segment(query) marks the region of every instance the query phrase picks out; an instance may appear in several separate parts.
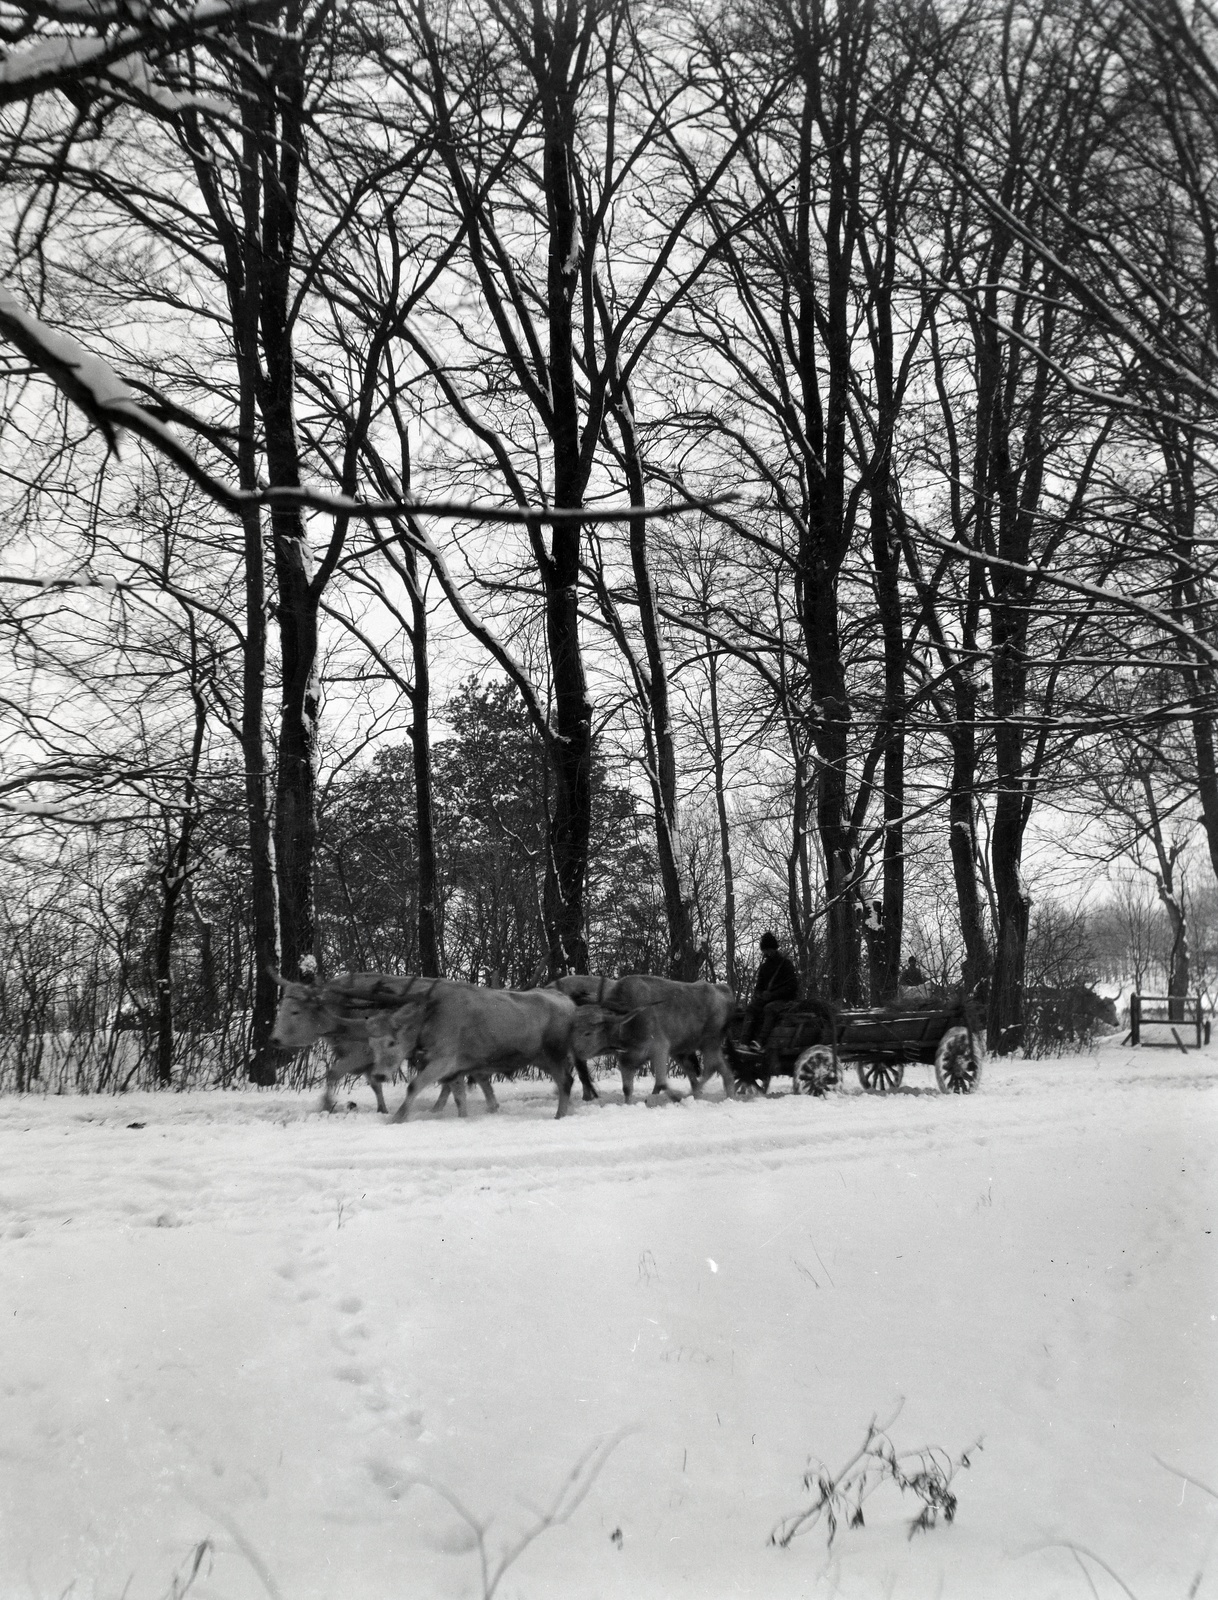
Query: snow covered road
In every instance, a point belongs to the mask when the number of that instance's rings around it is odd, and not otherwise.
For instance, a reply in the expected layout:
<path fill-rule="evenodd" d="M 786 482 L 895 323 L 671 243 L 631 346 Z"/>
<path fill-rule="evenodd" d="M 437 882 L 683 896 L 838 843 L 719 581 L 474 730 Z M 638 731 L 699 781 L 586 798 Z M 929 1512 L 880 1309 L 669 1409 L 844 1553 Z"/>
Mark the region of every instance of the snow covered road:
<path fill-rule="evenodd" d="M 979 1095 L 940 1097 L 928 1068 L 909 1068 L 903 1092 L 881 1099 L 860 1094 L 625 1108 L 612 1075 L 600 1080 L 607 1101 L 556 1123 L 549 1083 L 506 1086 L 503 1113 L 385 1126 L 360 1085 L 357 1113 L 320 1118 L 313 1098 L 273 1091 L 0 1102 L 0 1243 L 8 1314 L 0 1314 L 0 1596 L 163 1597 L 187 1577 L 205 1539 L 192 1595 L 303 1600 L 484 1595 L 475 1523 L 492 1565 L 532 1530 L 587 1451 L 613 1444 L 569 1519 L 529 1542 L 500 1580 L 500 1597 L 867 1596 L 1061 1596 L 1122 1593 L 1092 1551 L 1140 1598 L 1218 1594 L 1218 1503 L 1197 1484 L 1218 1488 L 1218 1266 L 1214 1245 L 1218 1055 L 1110 1048 L 1057 1063 L 989 1063 Z M 890 1434 L 900 1450 L 936 1445 L 956 1458 L 983 1440 L 955 1481 L 957 1522 L 908 1537 L 918 1505 L 887 1487 L 868 1502 L 866 1525 L 827 1542 L 821 1527 L 780 1551 L 766 1542 L 780 1518 L 808 1501 L 801 1480 L 810 1458 L 839 1466 L 899 1406 Z"/>

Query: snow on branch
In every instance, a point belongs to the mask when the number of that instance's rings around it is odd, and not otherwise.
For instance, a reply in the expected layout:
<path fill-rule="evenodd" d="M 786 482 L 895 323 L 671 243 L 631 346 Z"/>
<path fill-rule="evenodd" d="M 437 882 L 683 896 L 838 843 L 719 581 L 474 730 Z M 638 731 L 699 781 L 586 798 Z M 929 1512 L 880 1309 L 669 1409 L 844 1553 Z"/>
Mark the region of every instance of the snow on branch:
<path fill-rule="evenodd" d="M 142 54 L 136 53 L 111 65 L 106 74 L 107 81 L 113 80 L 140 99 L 171 115 L 184 110 L 199 111 L 237 125 L 238 121 L 232 104 L 215 95 L 168 90 L 155 84 Z"/>
<path fill-rule="evenodd" d="M 1167 612 L 1114 589 L 1065 575 L 1043 566 L 1014 561 L 932 533 L 906 510 L 905 519 L 921 541 L 928 543 L 954 559 L 965 560 L 992 569 L 999 569 L 1037 578 L 1040 582 L 1110 605 L 1142 618 L 1181 642 L 1211 668 L 1218 667 L 1218 649 L 1202 636 L 1180 623 Z"/>
<path fill-rule="evenodd" d="M 41 577 L 25 574 L 0 572 L 0 584 L 46 591 L 60 592 L 75 589 L 95 589 L 112 594 L 122 591 L 135 590 L 136 586 L 107 573 Z"/>
<path fill-rule="evenodd" d="M 131 25 L 140 10 L 119 0 L 54 0 L 31 8 L 42 19 L 61 26 L 88 26 L 97 32 L 38 37 L 10 50 L 0 63 L 0 106 L 31 99 L 41 93 L 83 82 L 104 82 L 109 72 L 117 70 L 119 77 L 142 74 L 144 52 L 176 46 L 266 7 L 267 0 L 199 0 L 198 4 L 179 7 L 146 5 L 141 22 Z M 166 103 L 164 109 L 180 109 Z"/>
<path fill-rule="evenodd" d="M 78 405 L 102 432 L 111 451 L 117 448 L 116 427 L 110 415 L 113 408 L 134 400 L 133 394 L 105 361 L 89 353 L 71 336 L 51 328 L 23 309 L 9 288 L 0 283 L 0 332 L 36 367 L 45 373 L 68 398 Z"/>
<path fill-rule="evenodd" d="M 517 525 L 628 521 L 637 518 L 661 519 L 692 511 L 704 512 L 737 499 L 735 494 L 706 498 L 689 497 L 654 506 L 552 508 L 544 507 L 485 505 L 445 500 L 432 502 L 407 499 L 367 501 L 306 486 L 266 487 L 251 491 L 238 490 L 206 470 L 171 429 L 138 403 L 128 386 L 103 359 L 89 352 L 74 337 L 51 328 L 21 307 L 11 290 L 0 283 L 0 336 L 16 347 L 36 369 L 48 376 L 103 434 L 110 449 L 117 451 L 119 429 L 128 429 L 174 463 L 215 502 L 235 515 L 252 505 L 297 506 L 319 512 L 374 521 L 381 518 L 425 516 Z M 201 434 L 208 430 L 191 420 Z"/>
<path fill-rule="evenodd" d="M 76 815 L 71 807 L 65 804 L 29 800 L 0 798 L 0 813 L 12 816 L 41 820 L 52 820 L 81 825 L 95 825 L 97 818 Z"/>

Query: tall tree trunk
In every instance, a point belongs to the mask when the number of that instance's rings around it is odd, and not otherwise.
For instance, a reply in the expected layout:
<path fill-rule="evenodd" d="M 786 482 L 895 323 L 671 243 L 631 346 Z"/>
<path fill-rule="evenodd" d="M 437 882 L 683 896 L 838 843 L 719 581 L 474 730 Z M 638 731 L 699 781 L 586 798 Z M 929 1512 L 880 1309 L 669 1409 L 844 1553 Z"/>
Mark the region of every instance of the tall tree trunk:
<path fill-rule="evenodd" d="M 1026 673 L 1023 649 L 1027 615 L 1023 581 L 1017 573 L 994 578 L 995 603 L 992 609 L 992 674 L 995 733 L 995 765 L 996 793 L 991 841 L 991 862 L 998 917 L 994 970 L 990 996 L 988 1030 L 992 1048 L 1001 1055 L 1014 1050 L 1022 1042 L 1024 965 L 1031 901 L 1021 873 L 1025 817 L 1022 719 L 1025 711 Z"/>
<path fill-rule="evenodd" d="M 271 516 L 281 654 L 282 689 L 275 805 L 275 831 L 282 965 L 291 977 L 316 969 L 314 877 L 316 845 L 316 775 L 319 698 L 317 660 L 319 596 L 313 583 L 304 514 L 298 506 L 275 504 Z M 272 488 L 300 487 L 300 456 L 295 411 L 296 374 L 291 319 L 300 163 L 303 150 L 305 79 L 300 12 L 295 3 L 286 9 L 282 32 L 261 34 L 261 59 L 275 91 L 253 101 L 262 174 L 257 288 L 263 367 L 260 397 L 268 480 Z"/>
<path fill-rule="evenodd" d="M 554 544 L 558 557 L 545 578 L 547 636 L 554 687 L 555 725 L 554 787 L 548 845 L 553 874 L 548 874 L 547 933 L 552 964 L 555 971 L 583 973 L 588 971 L 588 950 L 584 917 L 584 901 L 591 832 L 591 707 L 580 645 L 577 596 L 578 534 L 573 541 L 568 529 L 555 533 Z"/>
<path fill-rule="evenodd" d="M 437 923 L 437 873 L 430 732 L 430 678 L 427 611 L 415 549 L 402 539 L 403 559 L 407 572 L 412 614 L 411 646 L 413 663 L 412 718 L 411 736 L 416 815 L 419 967 L 422 976 L 441 977 Z"/>
<path fill-rule="evenodd" d="M 280 965 L 278 904 L 269 765 L 266 747 L 265 705 L 267 652 L 266 588 L 262 520 L 258 506 L 248 505 L 242 513 L 244 608 L 240 742 L 242 754 L 246 822 L 250 851 L 250 914 L 253 946 L 252 999 L 248 1078 L 257 1085 L 270 1086 L 276 1083 L 279 1055 L 270 1044 L 279 995 L 273 973 Z M 252 493 L 257 484 L 256 427 L 256 329 L 247 296 L 248 316 L 239 315 L 240 297 L 234 306 L 240 392 L 238 468 L 242 489 Z"/>
<path fill-rule="evenodd" d="M 1202 694 L 1207 706 L 1218 704 L 1218 681 L 1210 670 L 1198 670 L 1195 675 L 1195 687 L 1190 685 L 1196 709 L 1192 721 L 1197 783 L 1203 824 L 1212 868 L 1218 879 L 1218 765 L 1215 758 L 1214 720 L 1210 711 L 1201 709 Z"/>
<path fill-rule="evenodd" d="M 814 596 L 805 605 L 804 636 L 810 659 L 810 695 L 819 712 L 813 732 L 821 765 L 816 782 L 816 817 L 825 865 L 825 885 L 827 905 L 826 968 L 830 999 L 855 1004 L 860 998 L 859 929 L 855 915 L 856 839 L 850 820 L 847 779 L 849 713 L 837 628 L 836 602 L 832 595 L 833 584 L 814 583 Z"/>
<path fill-rule="evenodd" d="M 668 673 L 660 636 L 655 592 L 650 570 L 646 517 L 632 518 L 629 525 L 629 549 L 647 665 L 646 673 L 637 675 L 649 753 L 649 780 L 651 784 L 659 866 L 669 935 L 669 975 L 687 981 L 696 977 L 697 959 L 689 899 L 681 874 L 675 743 L 670 708 Z M 625 391 L 613 409 L 622 439 L 622 457 L 631 505 L 645 504 L 644 474 L 630 395 Z"/>
<path fill-rule="evenodd" d="M 855 909 L 857 839 L 851 821 L 848 769 L 849 698 L 841 647 L 836 584 L 849 546 L 846 483 L 847 404 L 853 375 L 850 335 L 859 151 L 853 117 L 866 50 L 856 57 L 855 15 L 843 9 L 834 20 L 819 3 L 795 27 L 803 90 L 793 226 L 798 374 L 804 417 L 808 503 L 801 535 L 796 589 L 808 666 L 808 694 L 813 706 L 812 734 L 820 761 L 815 808 L 826 874 L 828 987 L 831 999 L 855 1004 L 861 997 L 860 935 Z M 823 65 L 835 57 L 837 84 L 826 85 Z M 818 175 L 824 179 L 824 198 L 814 193 Z M 822 397 L 821 361 L 828 372 Z"/>
<path fill-rule="evenodd" d="M 1022 829 L 1018 797 L 1000 795 L 996 802 L 990 854 L 998 913 L 998 927 L 989 1005 L 988 1032 L 991 1047 L 997 1054 L 1009 1054 L 1022 1043 L 1024 970 L 1031 904 L 1031 899 L 1021 874 Z"/>
<path fill-rule="evenodd" d="M 1147 835 L 1153 847 L 1157 863 L 1154 876 L 1157 893 L 1166 914 L 1171 935 L 1168 969 L 1169 1019 L 1174 1022 L 1183 1021 L 1184 1007 L 1179 1003 L 1189 990 L 1191 964 L 1182 884 L 1179 871 L 1180 843 L 1168 843 L 1164 831 L 1162 814 L 1154 788 L 1152 767 L 1149 761 L 1135 757 L 1133 765 L 1144 801 L 1141 813 Z"/>
<path fill-rule="evenodd" d="M 250 1049 L 247 1074 L 252 1082 L 269 1087 L 276 1082 L 278 1054 L 269 1044 L 279 995 L 272 972 L 281 966 L 279 908 L 270 771 L 266 735 L 267 599 L 262 515 L 257 505 L 247 505 L 241 513 L 244 592 L 241 713 L 238 734 L 242 754 L 246 824 L 250 850 L 250 918 L 252 923 Z M 198 115 L 188 108 L 181 121 L 183 140 L 200 194 L 225 261 L 224 285 L 228 300 L 238 391 L 237 469 L 241 490 L 252 494 L 259 486 L 259 407 L 262 379 L 259 345 L 259 279 L 261 263 L 261 198 L 263 155 L 259 120 L 249 111 L 258 91 L 244 80 L 238 86 L 238 100 L 244 109 L 235 212 L 219 179 L 220 159 L 216 147 L 208 142 Z M 239 30 L 240 45 L 252 60 L 256 47 L 252 32 L 245 28 Z"/>
<path fill-rule="evenodd" d="M 949 800 L 950 853 L 960 929 L 965 949 L 962 979 L 965 990 L 970 993 L 991 976 L 992 960 L 986 935 L 977 880 L 978 842 L 976 836 L 974 799 L 976 780 L 976 760 L 975 743 L 971 727 L 965 736 L 953 742 L 952 789 Z"/>
<path fill-rule="evenodd" d="M 807 965 L 805 943 L 803 936 L 806 923 L 801 902 L 799 861 L 801 841 L 806 835 L 807 827 L 808 798 L 803 766 L 796 753 L 792 774 L 791 829 L 787 851 L 786 869 L 787 885 L 787 919 L 801 981 L 807 980 Z"/>
<path fill-rule="evenodd" d="M 197 639 L 192 618 L 188 618 L 192 655 L 191 695 L 194 708 L 194 727 L 183 790 L 183 807 L 176 837 L 172 840 L 161 875 L 161 904 L 154 950 L 154 976 L 157 1004 L 156 1035 L 156 1079 L 159 1086 L 169 1086 L 172 1082 L 174 1046 L 174 1011 L 172 977 L 172 953 L 179 908 L 186 888 L 193 832 L 198 816 L 197 782 L 207 723 L 207 708 L 198 678 Z"/>
<path fill-rule="evenodd" d="M 1191 971 L 1191 964 L 1186 917 L 1181 897 L 1160 881 L 1159 896 L 1167 915 L 1172 938 L 1169 959 L 1168 990 L 1169 1000 L 1169 1016 L 1174 1023 L 1184 1020 L 1184 1007 L 1181 1000 L 1189 994 Z"/>
<path fill-rule="evenodd" d="M 712 738 L 712 765 L 724 890 L 724 923 L 726 980 L 735 993 L 739 993 L 739 978 L 736 953 L 736 910 L 733 861 L 726 799 L 724 743 L 719 705 L 717 652 L 711 651 L 707 657 Z"/>
<path fill-rule="evenodd" d="M 1022 573 L 995 567 L 991 571 L 991 679 L 993 702 L 996 794 L 991 844 L 991 863 L 997 913 L 994 967 L 989 1001 L 988 1034 L 991 1047 L 1001 1055 L 1015 1050 L 1022 1042 L 1024 1019 L 1024 970 L 1031 901 L 1021 873 L 1025 810 L 1023 719 L 1026 699 L 1027 580 Z M 1019 352 L 1013 345 L 1007 354 L 1013 370 L 1008 371 L 1003 359 L 999 312 L 1000 277 L 1011 247 L 1008 233 L 995 227 L 990 246 L 983 319 L 977 342 L 977 465 L 974 475 L 978 526 L 987 547 L 1003 558 L 1026 563 L 1030 546 L 1031 514 L 1038 496 L 1030 481 L 1037 469 L 1038 426 L 1035 417 L 1027 423 L 1024 445 L 1026 479 L 1021 487 L 1012 454 L 1008 409 Z"/>
<path fill-rule="evenodd" d="M 246 821 L 250 852 L 250 912 L 253 946 L 253 983 L 249 1078 L 264 1087 L 275 1084 L 277 1054 L 269 1044 L 278 1002 L 278 989 L 272 974 L 280 963 L 278 905 L 265 723 L 266 619 L 261 517 L 255 507 L 243 513 L 245 600 L 245 623 L 242 665 L 242 708 L 240 734 L 243 763 Z"/>
<path fill-rule="evenodd" d="M 272 515 L 278 597 L 276 611 L 280 633 L 282 688 L 275 795 L 275 853 L 279 899 L 283 971 L 293 976 L 315 969 L 314 869 L 316 845 L 316 774 L 319 692 L 317 677 L 317 609 L 309 580 L 303 519 L 276 511 Z"/>
<path fill-rule="evenodd" d="M 899 584 L 900 545 L 890 529 L 889 487 L 884 446 L 884 466 L 874 475 L 871 508 L 872 557 L 883 646 L 884 676 L 882 787 L 883 840 L 882 853 L 882 922 L 873 944 L 872 995 L 874 1001 L 896 993 L 900 969 L 903 937 L 905 872 L 904 839 L 905 779 L 905 654 Z"/>
<path fill-rule="evenodd" d="M 983 859 L 976 830 L 978 769 L 976 726 L 978 695 L 974 674 L 979 657 L 978 637 L 983 589 L 983 572 L 976 562 L 965 563 L 963 603 L 959 612 L 958 639 L 948 641 L 937 614 L 935 599 L 923 577 L 920 560 L 902 524 L 906 565 L 918 588 L 927 625 L 950 685 L 950 710 L 946 717 L 952 762 L 948 808 L 949 846 L 959 923 L 965 950 L 962 981 L 969 994 L 989 979 L 992 963 L 978 883 L 978 865 Z M 966 547 L 977 533 L 965 514 L 964 467 L 953 412 L 954 395 L 947 382 L 941 346 L 932 317 L 930 339 L 936 386 L 945 423 L 946 447 L 950 464 L 949 500 L 956 539 Z M 973 496 L 974 511 L 981 509 L 981 497 Z M 980 458 L 974 455 L 974 472 Z"/>
<path fill-rule="evenodd" d="M 556 509 L 581 509 L 587 472 L 580 452 L 580 391 L 574 355 L 573 313 L 583 249 L 575 190 L 577 90 L 570 82 L 581 25 L 577 6 L 551 20 L 533 12 L 535 60 L 544 141 L 543 178 L 547 211 L 547 307 L 551 441 Z M 548 559 L 541 564 L 555 711 L 554 793 L 549 842 L 554 877 L 547 919 L 552 964 L 560 971 L 585 973 L 589 969 L 584 904 L 591 833 L 592 714 L 579 632 L 578 590 L 582 524 L 576 521 L 554 525 Z M 531 528 L 535 548 L 542 548 L 541 529 Z"/>
<path fill-rule="evenodd" d="M 243 682 L 241 728 L 246 821 L 250 850 L 250 912 L 253 946 L 251 1049 L 248 1076 L 255 1083 L 267 1086 L 275 1084 L 277 1054 L 269 1044 L 278 1002 L 278 989 L 272 974 L 279 964 L 278 904 L 264 715 L 266 652 L 265 598 L 261 520 L 256 507 L 243 514 L 245 553 L 245 626 L 242 668 Z"/>
<path fill-rule="evenodd" d="M 973 673 L 981 598 L 981 568 L 975 563 L 969 563 L 966 578 L 967 591 L 962 624 L 961 648 L 952 677 L 952 697 L 957 725 L 952 733 L 952 773 L 949 806 L 949 844 L 959 921 L 965 952 L 962 980 L 968 994 L 990 979 L 993 965 L 978 886 L 977 867 L 981 854 L 976 827 L 976 797 L 978 766 L 976 734 L 977 694 Z"/>
<path fill-rule="evenodd" d="M 1200 587 L 1196 581 L 1195 552 L 1197 501 L 1195 436 L 1166 420 L 1180 403 L 1180 396 L 1160 396 L 1163 417 L 1155 426 L 1164 460 L 1168 502 L 1171 512 L 1170 540 L 1174 564 L 1171 594 L 1172 616 L 1178 623 L 1190 627 L 1207 640 L 1211 637 Z M 1177 649 L 1185 663 L 1183 678 L 1193 710 L 1191 719 L 1196 781 L 1202 821 L 1213 871 L 1218 878 L 1218 765 L 1215 754 L 1214 718 L 1218 681 L 1212 667 L 1202 661 L 1178 638 Z"/>

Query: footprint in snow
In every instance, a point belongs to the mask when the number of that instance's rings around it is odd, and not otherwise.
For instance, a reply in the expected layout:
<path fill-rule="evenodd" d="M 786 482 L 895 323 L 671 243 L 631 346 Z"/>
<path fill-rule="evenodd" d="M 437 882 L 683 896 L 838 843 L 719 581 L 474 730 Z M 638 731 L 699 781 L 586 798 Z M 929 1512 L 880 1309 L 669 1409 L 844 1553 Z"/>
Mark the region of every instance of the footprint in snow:
<path fill-rule="evenodd" d="M 397 1501 L 419 1480 L 417 1463 L 411 1460 L 396 1462 L 381 1456 L 371 1456 L 366 1463 L 368 1474 L 374 1486 L 381 1490 L 390 1500 Z"/>
<path fill-rule="evenodd" d="M 350 1383 L 357 1386 L 362 1386 L 371 1382 L 371 1375 L 362 1366 L 351 1364 L 335 1370 L 334 1376 L 340 1381 Z"/>

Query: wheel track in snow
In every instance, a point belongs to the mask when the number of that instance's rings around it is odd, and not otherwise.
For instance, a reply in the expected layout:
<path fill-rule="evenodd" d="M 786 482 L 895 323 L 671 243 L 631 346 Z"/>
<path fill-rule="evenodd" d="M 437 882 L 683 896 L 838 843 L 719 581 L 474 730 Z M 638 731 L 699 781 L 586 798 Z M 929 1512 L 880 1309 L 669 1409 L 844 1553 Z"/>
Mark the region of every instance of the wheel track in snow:
<path fill-rule="evenodd" d="M 275 1217 L 304 1215 L 336 1227 L 364 1210 L 437 1210 L 463 1196 L 559 1192 L 576 1184 L 628 1183 L 671 1172 L 675 1180 L 798 1165 L 829 1167 L 906 1157 L 926 1161 L 965 1142 L 1002 1151 L 1045 1135 L 1056 1083 L 1093 1079 L 1095 1094 L 1141 1096 L 1143 1117 L 1178 1116 L 1180 1090 L 1203 1092 L 1218 1086 L 1218 1064 L 1207 1054 L 1179 1063 L 1113 1054 L 1102 1066 L 1094 1056 L 1063 1063 L 1016 1063 L 987 1068 L 991 1082 L 973 1097 L 946 1097 L 918 1082 L 915 1068 L 904 1091 L 882 1098 L 847 1092 L 818 1100 L 782 1095 L 765 1101 L 626 1108 L 612 1098 L 611 1080 L 601 1079 L 607 1102 L 556 1122 L 548 1087 L 535 1083 L 508 1085 L 501 1115 L 473 1114 L 467 1122 L 422 1117 L 406 1126 L 388 1126 L 367 1114 L 321 1118 L 302 1095 L 211 1093 L 63 1102 L 0 1101 L 0 1238 L 36 1237 L 44 1228 L 169 1227 L 216 1224 L 256 1231 Z"/>

